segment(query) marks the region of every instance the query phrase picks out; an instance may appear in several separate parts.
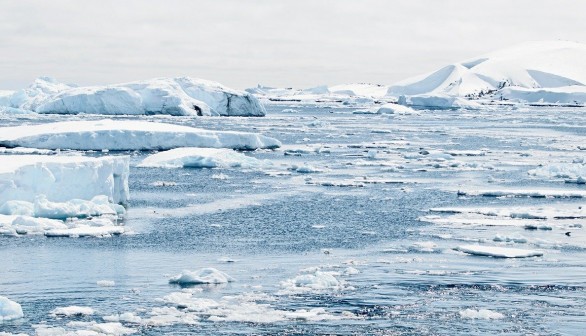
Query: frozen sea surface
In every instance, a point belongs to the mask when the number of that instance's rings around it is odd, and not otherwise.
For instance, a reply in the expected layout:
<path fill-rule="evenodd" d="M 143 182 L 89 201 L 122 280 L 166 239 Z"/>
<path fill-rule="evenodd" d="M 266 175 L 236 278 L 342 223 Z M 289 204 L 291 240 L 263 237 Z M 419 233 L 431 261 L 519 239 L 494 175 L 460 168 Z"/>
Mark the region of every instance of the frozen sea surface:
<path fill-rule="evenodd" d="M 25 318 L 1 323 L 0 332 L 36 334 L 82 331 L 144 334 L 260 334 L 489 335 L 582 335 L 586 321 L 586 212 L 582 211 L 586 186 L 557 177 L 528 174 L 541 165 L 583 163 L 586 131 L 583 109 L 505 109 L 490 111 L 420 111 L 415 115 L 359 115 L 344 107 L 269 105 L 266 118 L 133 117 L 220 130 L 254 131 L 281 140 L 283 148 L 244 153 L 273 163 L 256 170 L 243 167 L 215 169 L 178 168 L 174 169 L 135 167 L 153 152 L 85 153 L 89 155 L 131 155 L 130 189 L 131 200 L 124 223 L 129 234 L 107 238 L 49 238 L 42 236 L 0 237 L 0 294 L 21 304 Z M 183 286 L 168 283 L 170 278 L 186 271 L 195 272 L 210 267 L 228 275 L 234 281 L 218 284 Z M 456 249 L 471 245 L 541 251 L 544 256 L 521 258 L 500 258 L 470 255 Z M 65 116 L 1 116 L 4 126 L 66 120 Z M 73 314 L 65 316 L 52 314 L 58 307 Z M 100 119 L 88 114 L 72 118 Z"/>

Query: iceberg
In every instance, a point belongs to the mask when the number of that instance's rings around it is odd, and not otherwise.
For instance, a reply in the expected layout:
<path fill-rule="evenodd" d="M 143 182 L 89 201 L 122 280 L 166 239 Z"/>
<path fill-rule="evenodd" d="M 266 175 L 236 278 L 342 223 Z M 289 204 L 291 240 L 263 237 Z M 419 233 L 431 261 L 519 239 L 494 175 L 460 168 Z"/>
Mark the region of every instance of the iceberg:
<path fill-rule="evenodd" d="M 89 216 L 94 211 L 104 211 L 104 203 L 127 204 L 129 197 L 128 181 L 129 169 L 129 158 L 125 156 L 113 156 L 97 158 L 78 156 L 11 155 L 0 155 L 0 209 L 7 214 L 29 214 L 28 211 L 33 210 L 39 214 L 54 211 L 69 213 L 66 209 L 71 207 L 86 208 Z M 80 202 L 73 204 L 56 204 L 48 202 L 68 202 L 75 199 L 82 200 L 93 200 L 92 204 Z M 94 198 L 102 194 L 103 198 Z M 25 203 L 16 201 L 29 202 L 29 206 Z M 108 207 L 108 212 L 114 211 Z"/>
<path fill-rule="evenodd" d="M 264 116 L 266 111 L 256 98 L 247 92 L 230 89 L 218 83 L 211 81 L 186 77 L 166 78 L 157 78 L 149 80 L 102 86 L 79 87 L 60 83 L 49 77 L 40 77 L 27 88 L 16 92 L 4 91 L 0 92 L 0 105 L 42 113 L 73 114 L 83 113 L 113 115 L 138 115 L 163 114 L 180 116 L 187 115 L 242 116 Z"/>
<path fill-rule="evenodd" d="M 128 150 L 165 150 L 180 147 L 194 147 L 227 148 L 246 150 L 252 150 L 262 148 L 274 149 L 282 146 L 278 140 L 255 133 L 227 131 L 214 131 L 172 124 L 127 120 L 114 120 L 107 119 L 94 121 L 74 121 L 50 123 L 39 125 L 28 125 L 0 128 L 0 146 L 11 147 L 28 147 L 49 149 L 101 150 L 105 149 L 121 151 Z"/>
<path fill-rule="evenodd" d="M 9 321 L 21 318 L 24 316 L 22 310 L 21 305 L 16 302 L 9 299 L 3 296 L 0 296 L 0 322 Z"/>

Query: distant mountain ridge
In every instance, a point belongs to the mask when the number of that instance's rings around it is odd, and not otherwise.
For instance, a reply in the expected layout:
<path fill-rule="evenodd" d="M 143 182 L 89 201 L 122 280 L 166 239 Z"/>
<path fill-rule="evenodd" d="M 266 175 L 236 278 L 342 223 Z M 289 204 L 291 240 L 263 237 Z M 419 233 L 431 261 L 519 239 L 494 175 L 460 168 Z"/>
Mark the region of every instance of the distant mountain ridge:
<path fill-rule="evenodd" d="M 531 98 L 554 103 L 558 102 L 556 93 L 562 92 L 566 94 L 581 93 L 575 97 L 581 99 L 586 88 L 586 44 L 567 41 L 541 41 L 537 42 L 528 42 L 512 47 L 500 50 L 461 62 L 448 65 L 436 71 L 404 80 L 389 87 L 386 95 L 395 97 L 424 95 L 458 97 L 473 99 L 486 97 L 495 98 L 524 100 L 519 96 L 520 92 L 543 92 Z M 573 97 L 564 97 L 564 101 L 571 101 Z"/>

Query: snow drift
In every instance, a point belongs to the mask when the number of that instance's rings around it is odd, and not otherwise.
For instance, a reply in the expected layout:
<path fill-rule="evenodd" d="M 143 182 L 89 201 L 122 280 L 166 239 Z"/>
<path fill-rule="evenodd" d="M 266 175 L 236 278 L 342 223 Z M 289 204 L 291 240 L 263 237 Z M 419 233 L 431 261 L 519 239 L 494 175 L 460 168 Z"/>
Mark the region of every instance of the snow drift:
<path fill-rule="evenodd" d="M 181 147 L 195 147 L 228 148 L 246 150 L 252 150 L 260 148 L 276 148 L 282 146 L 278 140 L 255 133 L 220 131 L 213 131 L 171 124 L 139 121 L 118 121 L 106 119 L 95 121 L 74 121 L 0 128 L 0 146 L 13 147 L 29 147 L 47 149 L 106 150 L 163 150 Z"/>
<path fill-rule="evenodd" d="M 490 53 L 464 62 L 448 65 L 434 72 L 405 80 L 389 87 L 387 95 L 396 97 L 405 96 L 413 98 L 418 96 L 457 97 L 472 99 L 501 100 L 512 100 L 518 102 L 564 104 L 585 102 L 586 67 L 584 63 L 586 56 L 586 44 L 566 41 L 542 41 L 524 43 L 510 48 Z M 425 103 L 434 103 L 432 100 Z"/>
<path fill-rule="evenodd" d="M 28 88 L 14 92 L 0 92 L 0 106 L 29 110 L 40 113 L 76 114 L 81 113 L 114 115 L 123 114 L 141 115 L 148 114 L 191 115 L 248 116 L 264 116 L 266 112 L 264 108 L 254 96 L 246 92 L 234 90 L 215 82 L 187 77 L 167 78 L 158 78 L 149 80 L 102 86 L 79 87 L 60 83 L 51 78 L 43 77 L 37 79 Z"/>

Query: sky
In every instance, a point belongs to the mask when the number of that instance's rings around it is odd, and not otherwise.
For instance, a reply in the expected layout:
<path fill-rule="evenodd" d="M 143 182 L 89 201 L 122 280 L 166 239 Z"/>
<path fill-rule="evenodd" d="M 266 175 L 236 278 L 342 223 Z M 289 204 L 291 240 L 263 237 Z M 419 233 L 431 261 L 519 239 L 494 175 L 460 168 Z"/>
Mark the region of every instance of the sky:
<path fill-rule="evenodd" d="M 347 83 L 391 84 L 412 76 L 432 71 L 447 64 L 467 59 L 526 41 L 559 39 L 586 42 L 586 1 L 493 0 L 489 1 L 457 0 L 163 0 L 158 1 L 144 0 L 0 0 L 0 89 L 17 89 L 25 87 L 38 76 L 51 76 L 62 82 L 84 85 L 109 84 L 160 77 L 188 76 L 213 80 L 238 89 L 262 85 L 300 88 Z"/>

